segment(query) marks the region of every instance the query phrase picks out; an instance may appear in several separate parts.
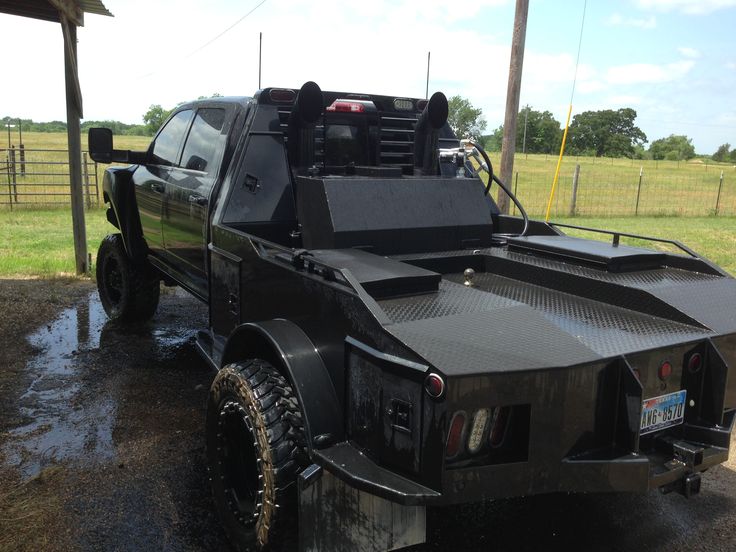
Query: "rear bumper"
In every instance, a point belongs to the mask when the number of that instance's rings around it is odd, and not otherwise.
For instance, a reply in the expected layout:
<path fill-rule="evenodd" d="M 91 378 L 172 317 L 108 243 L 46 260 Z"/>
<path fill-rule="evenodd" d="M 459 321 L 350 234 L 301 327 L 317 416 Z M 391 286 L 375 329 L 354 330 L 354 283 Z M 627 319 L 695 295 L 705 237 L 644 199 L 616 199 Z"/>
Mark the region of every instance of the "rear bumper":
<path fill-rule="evenodd" d="M 345 442 L 314 453 L 315 462 L 352 487 L 403 505 L 443 505 L 469 503 L 487 500 L 560 492 L 598 493 L 619 492 L 642 493 L 659 488 L 665 492 L 673 490 L 683 492 L 684 478 L 704 471 L 728 460 L 730 434 L 736 415 L 736 411 L 730 411 L 725 417 L 726 426 L 715 428 L 683 427 L 683 434 L 709 439 L 718 444 L 704 445 L 700 442 L 665 436 L 652 439 L 652 449 L 646 453 L 633 453 L 617 455 L 612 451 L 601 451 L 532 468 L 528 462 L 450 470 L 445 471 L 442 490 L 434 490 L 378 465 L 353 446 Z"/>

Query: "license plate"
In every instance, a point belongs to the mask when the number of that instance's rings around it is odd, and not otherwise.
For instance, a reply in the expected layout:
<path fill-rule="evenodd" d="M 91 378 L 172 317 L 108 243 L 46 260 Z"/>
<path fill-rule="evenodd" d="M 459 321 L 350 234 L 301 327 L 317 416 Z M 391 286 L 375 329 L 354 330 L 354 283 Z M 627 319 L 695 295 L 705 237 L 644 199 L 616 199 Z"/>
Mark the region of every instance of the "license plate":
<path fill-rule="evenodd" d="M 642 435 L 654 432 L 669 427 L 683 423 L 686 399 L 686 390 L 682 390 L 677 392 L 657 397 L 644 400 L 642 406 L 641 426 L 640 433 Z"/>

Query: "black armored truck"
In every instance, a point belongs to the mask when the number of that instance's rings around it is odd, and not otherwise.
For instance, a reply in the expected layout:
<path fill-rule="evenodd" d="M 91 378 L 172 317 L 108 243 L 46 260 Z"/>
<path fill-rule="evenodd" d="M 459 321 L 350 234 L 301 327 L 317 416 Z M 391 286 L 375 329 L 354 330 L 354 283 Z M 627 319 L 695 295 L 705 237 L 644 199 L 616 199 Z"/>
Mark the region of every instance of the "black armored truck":
<path fill-rule="evenodd" d="M 677 492 L 689 497 L 700 490 L 701 472 L 727 460 L 736 406 L 736 280 L 680 243 L 641 237 L 635 248 L 620 241 L 628 234 L 598 232 L 603 239 L 574 238 L 564 226 L 531 220 L 502 214 L 488 191 L 494 183 L 502 186 L 481 146 L 458 139 L 447 124 L 448 104 L 441 92 L 425 99 L 323 91 L 311 81 L 299 89 L 266 88 L 247 98 L 218 98 L 179 105 L 144 152 L 115 150 L 109 129 L 91 129 L 88 142 L 95 161 L 129 163 L 105 170 L 104 191 L 108 221 L 119 230 L 102 241 L 95 266 L 100 296 L 108 316 L 121 322 L 143 322 L 155 314 L 161 283 L 179 286 L 209 305 L 209 327 L 198 333 L 197 346 L 215 372 L 206 407 L 206 452 L 215 503 L 231 541 L 241 550 L 388 551 L 425 541 L 427 507 L 554 492 Z"/>

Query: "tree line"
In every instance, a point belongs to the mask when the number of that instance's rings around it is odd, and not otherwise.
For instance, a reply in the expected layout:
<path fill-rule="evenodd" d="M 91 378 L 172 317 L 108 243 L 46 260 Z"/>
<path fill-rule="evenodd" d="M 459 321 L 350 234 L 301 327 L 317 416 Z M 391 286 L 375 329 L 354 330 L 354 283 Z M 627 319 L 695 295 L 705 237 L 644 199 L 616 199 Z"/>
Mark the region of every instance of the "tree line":
<path fill-rule="evenodd" d="M 672 135 L 652 141 L 647 150 L 644 146 L 648 141 L 646 134 L 635 124 L 637 113 L 632 107 L 614 110 L 585 111 L 574 116 L 568 131 L 566 151 L 571 155 L 617 157 L 676 161 L 693 159 L 696 155 L 691 138 L 684 135 Z M 526 106 L 519 112 L 517 120 L 516 152 L 555 154 L 559 152 L 563 133 L 562 126 L 549 111 L 539 111 Z M 448 122 L 458 136 L 482 142 L 488 151 L 501 151 L 503 124 L 489 134 L 484 134 L 487 124 L 480 108 L 475 108 L 468 99 L 456 95 L 449 99 L 449 113 Z M 84 121 L 81 125 L 82 130 L 100 126 L 111 128 L 114 134 L 150 136 L 154 135 L 176 107 L 168 109 L 153 103 L 142 117 L 144 124 L 128 124 L 117 121 Z M 1 119 L 3 129 L 8 125 L 20 125 L 23 130 L 33 132 L 66 132 L 66 123 L 62 121 L 35 122 L 30 119 L 19 119 L 6 116 Z M 730 143 L 725 143 L 711 156 L 714 161 L 736 163 L 736 149 L 731 149 Z M 220 93 L 214 93 L 211 97 L 219 97 Z"/>
<path fill-rule="evenodd" d="M 693 159 L 696 155 L 691 137 L 674 134 L 652 141 L 647 149 L 643 146 L 648 143 L 647 135 L 635 124 L 637 113 L 633 108 L 622 108 L 617 110 L 586 111 L 575 115 L 568 130 L 566 152 L 572 155 L 616 157 L 676 161 Z M 517 114 L 516 152 L 554 154 L 559 153 L 563 134 L 562 124 L 548 111 L 539 111 L 526 106 Z M 475 107 L 466 99 L 455 96 L 449 100 L 450 115 L 448 121 L 459 137 L 469 137 L 482 141 L 487 151 L 501 151 L 503 133 L 503 124 L 490 134 L 482 135 L 486 125 L 481 109 Z M 736 149 L 732 150 L 730 144 L 724 144 L 711 156 L 714 161 L 736 162 Z"/>

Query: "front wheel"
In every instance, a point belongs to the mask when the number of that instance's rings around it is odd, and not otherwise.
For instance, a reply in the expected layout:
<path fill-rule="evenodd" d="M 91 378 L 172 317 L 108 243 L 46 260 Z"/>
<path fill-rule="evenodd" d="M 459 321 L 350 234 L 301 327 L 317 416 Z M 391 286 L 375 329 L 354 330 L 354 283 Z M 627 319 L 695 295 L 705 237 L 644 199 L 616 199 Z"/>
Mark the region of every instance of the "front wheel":
<path fill-rule="evenodd" d="M 98 250 L 96 268 L 97 287 L 103 308 L 111 320 L 128 323 L 145 321 L 151 318 L 155 312 L 159 301 L 160 285 L 160 277 L 148 263 L 134 263 L 128 256 L 124 248 L 121 234 L 111 234 L 104 238 Z"/>
<path fill-rule="evenodd" d="M 296 536 L 296 476 L 304 462 L 304 442 L 301 412 L 292 388 L 282 375 L 266 360 L 252 359 L 245 362 L 230 364 L 219 371 L 211 387 L 208 399 L 206 425 L 208 466 L 215 503 L 230 541 L 241 551 L 256 551 L 280 549 L 291 550 Z"/>

